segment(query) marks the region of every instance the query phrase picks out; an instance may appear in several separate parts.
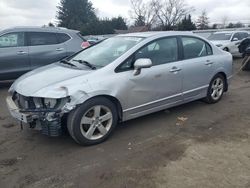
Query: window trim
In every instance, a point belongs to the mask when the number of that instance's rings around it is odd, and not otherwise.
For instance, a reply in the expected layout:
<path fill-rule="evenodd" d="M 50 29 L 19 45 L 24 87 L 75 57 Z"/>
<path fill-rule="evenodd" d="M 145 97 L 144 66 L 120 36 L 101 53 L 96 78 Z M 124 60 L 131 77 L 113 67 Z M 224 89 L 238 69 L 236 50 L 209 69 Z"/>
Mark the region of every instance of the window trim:
<path fill-rule="evenodd" d="M 5 35 L 14 34 L 18 33 L 16 34 L 21 33 L 23 33 L 24 37 L 24 45 L 20 46 L 14 46 L 4 47 L 0 47 L 0 49 L 9 48 L 14 48 L 27 47 L 27 37 L 26 32 L 22 31 L 10 31 L 12 32 L 7 32 L 2 34 L 0 37 L 1 37 Z"/>
<path fill-rule="evenodd" d="M 204 57 L 210 56 L 214 54 L 212 46 L 206 41 L 204 39 L 194 36 L 184 35 L 180 35 L 179 38 L 181 47 L 182 55 L 182 60 L 186 60 L 199 58 Z M 212 52 L 209 56 L 208 54 L 204 56 L 199 57 L 187 58 L 184 57 L 184 47 L 182 42 L 182 38 L 184 37 L 197 39 L 202 41 L 206 44 L 211 48 L 211 52 Z M 208 51 L 206 46 L 206 52 Z"/>
<path fill-rule="evenodd" d="M 178 39 L 179 37 L 178 35 L 174 35 L 172 36 L 168 36 L 160 37 L 149 42 L 145 44 L 134 52 L 127 58 L 116 67 L 114 71 L 116 73 L 124 72 L 133 70 L 133 67 L 131 68 L 126 69 L 122 70 L 121 67 L 123 64 L 131 58 L 133 58 L 133 65 L 135 62 L 135 54 L 143 48 L 155 42 L 156 41 L 164 39 L 172 38 L 176 38 L 177 46 L 177 60 L 169 62 L 162 64 L 156 65 L 152 65 L 152 67 L 154 66 L 158 66 L 170 63 L 176 62 L 181 60 L 180 57 L 181 57 L 181 53 L 179 41 Z"/>

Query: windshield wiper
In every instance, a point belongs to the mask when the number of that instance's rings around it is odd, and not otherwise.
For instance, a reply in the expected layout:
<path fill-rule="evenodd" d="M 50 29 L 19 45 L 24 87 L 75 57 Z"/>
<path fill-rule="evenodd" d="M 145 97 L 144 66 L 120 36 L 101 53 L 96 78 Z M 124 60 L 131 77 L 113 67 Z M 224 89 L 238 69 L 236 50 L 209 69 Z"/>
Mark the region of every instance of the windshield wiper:
<path fill-rule="evenodd" d="M 76 67 L 76 65 L 75 65 L 64 59 L 65 60 L 62 60 L 59 62 L 65 64 Z"/>
<path fill-rule="evenodd" d="M 97 69 L 95 68 L 97 67 L 93 65 L 86 61 L 82 60 L 74 60 L 73 58 L 73 61 L 75 61 L 81 64 L 83 64 L 87 66 L 93 70 Z"/>

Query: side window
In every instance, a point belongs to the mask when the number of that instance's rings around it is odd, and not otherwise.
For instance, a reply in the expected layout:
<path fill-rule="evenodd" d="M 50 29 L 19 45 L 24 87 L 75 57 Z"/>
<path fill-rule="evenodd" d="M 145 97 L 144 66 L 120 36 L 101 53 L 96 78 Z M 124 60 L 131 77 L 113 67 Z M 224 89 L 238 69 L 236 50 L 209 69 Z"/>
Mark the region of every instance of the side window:
<path fill-rule="evenodd" d="M 245 37 L 244 38 L 244 33 L 239 33 L 239 40 L 243 40 Z"/>
<path fill-rule="evenodd" d="M 141 58 L 148 58 L 152 60 L 153 65 L 159 65 L 171 62 L 178 60 L 178 50 L 177 39 L 175 38 L 163 38 L 165 39 L 160 39 L 144 47 L 138 51 L 135 55 L 135 60 Z"/>
<path fill-rule="evenodd" d="M 249 36 L 249 34 L 248 33 L 244 33 L 244 38 L 250 37 Z"/>
<path fill-rule="evenodd" d="M 209 55 L 211 55 L 212 51 L 211 47 L 205 42 L 204 41 L 197 38 L 191 37 L 182 37 L 182 42 L 183 46 L 184 56 L 185 59 L 189 59 L 194 58 L 201 57 Z"/>
<path fill-rule="evenodd" d="M 120 71 L 124 71 L 133 69 L 133 65 L 136 60 L 140 58 L 148 58 L 152 60 L 153 66 L 167 63 L 172 62 L 178 60 L 178 47 L 177 40 L 174 36 L 173 38 L 170 38 L 160 39 L 154 42 L 149 43 L 149 44 L 142 48 L 124 62 L 119 68 Z"/>
<path fill-rule="evenodd" d="M 118 71 L 124 71 L 131 70 L 135 67 L 133 67 L 134 60 L 134 56 L 131 57 L 126 60 L 124 61 L 126 62 L 124 62 L 120 65 L 118 69 L 120 70 Z"/>
<path fill-rule="evenodd" d="M 45 45 L 49 45 L 58 44 L 57 38 L 55 33 L 43 32 L 29 32 L 28 35 L 28 42 L 29 46 Z"/>
<path fill-rule="evenodd" d="M 22 33 L 13 33 L 5 34 L 1 36 L 0 37 L 0 48 L 13 47 L 17 47 L 24 46 L 24 33 L 20 32 Z"/>
<path fill-rule="evenodd" d="M 233 39 L 236 38 L 239 40 L 242 40 L 242 37 L 240 33 L 235 33 L 233 37 Z"/>
<path fill-rule="evenodd" d="M 63 43 L 71 39 L 72 38 L 68 35 L 64 33 L 59 33 L 57 34 L 58 38 L 58 42 L 61 43 Z"/>
<path fill-rule="evenodd" d="M 148 51 L 159 50 L 159 48 L 160 48 L 158 43 L 155 42 L 149 45 L 148 46 Z"/>
<path fill-rule="evenodd" d="M 243 39 L 247 38 L 249 36 L 248 33 L 242 33 Z"/>

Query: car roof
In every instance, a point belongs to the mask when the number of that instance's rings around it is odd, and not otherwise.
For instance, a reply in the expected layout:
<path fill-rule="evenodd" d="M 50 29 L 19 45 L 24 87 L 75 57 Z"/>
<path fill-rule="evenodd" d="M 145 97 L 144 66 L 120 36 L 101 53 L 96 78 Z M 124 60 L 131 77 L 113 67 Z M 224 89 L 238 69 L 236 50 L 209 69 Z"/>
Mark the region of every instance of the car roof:
<path fill-rule="evenodd" d="M 43 32 L 60 32 L 73 33 L 77 33 L 80 31 L 59 27 L 49 27 L 45 26 L 41 27 L 27 26 L 22 26 L 20 27 L 15 27 L 6 29 L 2 31 L 1 32 L 1 33 L 12 32 L 22 32 L 20 31 L 25 32 L 26 30 L 26 32 L 30 31 Z"/>
<path fill-rule="evenodd" d="M 197 36 L 192 33 L 193 32 L 187 31 L 155 31 L 151 32 L 140 32 L 136 33 L 122 34 L 117 36 L 130 37 L 140 37 L 147 38 L 155 36 L 165 36 L 182 35 L 192 35 Z"/>
<path fill-rule="evenodd" d="M 239 32 L 242 32 L 247 33 L 247 31 L 241 30 L 237 30 L 233 31 L 222 31 L 214 32 L 214 34 L 231 34 Z"/>

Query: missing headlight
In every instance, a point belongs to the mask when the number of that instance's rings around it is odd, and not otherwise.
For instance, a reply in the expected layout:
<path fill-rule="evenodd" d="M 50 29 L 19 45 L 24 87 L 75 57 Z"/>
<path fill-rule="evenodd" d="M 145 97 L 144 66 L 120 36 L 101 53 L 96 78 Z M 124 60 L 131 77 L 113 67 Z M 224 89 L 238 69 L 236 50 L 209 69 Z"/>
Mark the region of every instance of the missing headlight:
<path fill-rule="evenodd" d="M 44 99 L 44 104 L 46 108 L 55 108 L 55 106 L 56 106 L 58 102 L 57 99 L 47 98 Z"/>
<path fill-rule="evenodd" d="M 61 106 L 63 106 L 68 102 L 68 98 L 55 99 L 53 98 L 43 98 L 42 102 L 44 107 L 44 108 L 53 109 L 59 109 L 63 107 Z"/>
<path fill-rule="evenodd" d="M 51 98 L 42 98 L 34 97 L 33 99 L 36 109 L 59 109 L 63 107 L 68 101 L 69 103 L 69 97 L 59 99 Z"/>

